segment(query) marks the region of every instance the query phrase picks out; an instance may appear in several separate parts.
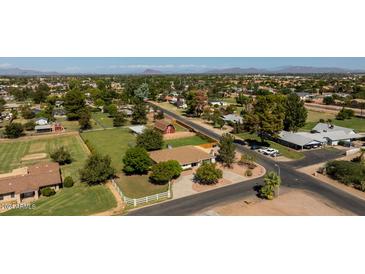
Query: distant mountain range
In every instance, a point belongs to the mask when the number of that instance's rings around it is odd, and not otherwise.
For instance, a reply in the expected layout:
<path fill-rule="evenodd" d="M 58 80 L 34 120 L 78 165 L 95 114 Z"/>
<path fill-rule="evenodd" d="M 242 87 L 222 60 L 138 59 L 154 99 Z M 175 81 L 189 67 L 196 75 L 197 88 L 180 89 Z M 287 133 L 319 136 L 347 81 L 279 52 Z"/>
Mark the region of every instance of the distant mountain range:
<path fill-rule="evenodd" d="M 336 67 L 323 67 L 301 66 L 288 66 L 284 67 L 280 67 L 272 69 L 253 68 L 245 68 L 237 67 L 217 69 L 194 71 L 180 71 L 172 69 L 168 71 L 162 71 L 151 68 L 146 69 L 142 71 L 126 71 L 120 72 L 116 71 L 110 72 L 102 72 L 80 73 L 65 73 L 45 71 L 41 71 L 17 68 L 0 68 L 0 76 L 40 76 L 63 75 L 88 75 L 93 74 L 97 75 L 108 74 L 141 74 L 148 75 L 171 74 L 312 74 L 335 73 L 341 74 L 354 73 L 364 73 L 365 70 L 353 70 Z"/>

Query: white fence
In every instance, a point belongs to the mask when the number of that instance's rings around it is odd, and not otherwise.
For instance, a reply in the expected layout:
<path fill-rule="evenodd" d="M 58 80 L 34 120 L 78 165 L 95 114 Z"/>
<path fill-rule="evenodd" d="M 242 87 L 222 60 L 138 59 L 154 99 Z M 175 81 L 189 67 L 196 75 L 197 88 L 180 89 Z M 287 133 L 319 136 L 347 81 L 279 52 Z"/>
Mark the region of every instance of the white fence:
<path fill-rule="evenodd" d="M 143 197 L 139 198 L 130 198 L 124 195 L 120 188 L 119 187 L 114 180 L 113 178 L 112 180 L 112 184 L 113 186 L 120 195 L 123 200 L 126 204 L 134 207 L 151 202 L 157 201 L 159 200 L 171 198 L 171 193 L 170 188 L 168 191 L 160 193 L 153 195 Z"/>

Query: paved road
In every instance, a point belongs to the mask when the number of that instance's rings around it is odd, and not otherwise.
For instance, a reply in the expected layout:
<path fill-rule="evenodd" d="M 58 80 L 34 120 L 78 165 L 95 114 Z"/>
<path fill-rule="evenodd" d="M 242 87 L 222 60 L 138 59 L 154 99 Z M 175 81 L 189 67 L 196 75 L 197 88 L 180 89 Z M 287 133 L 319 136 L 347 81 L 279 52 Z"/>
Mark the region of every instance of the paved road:
<path fill-rule="evenodd" d="M 305 158 L 301 159 L 302 160 L 293 161 L 286 163 L 290 166 L 294 168 L 299 168 L 303 167 L 320 163 L 338 158 L 344 156 L 344 151 L 339 150 L 334 148 L 332 149 L 319 149 L 307 151 L 304 151 Z"/>
<path fill-rule="evenodd" d="M 152 216 L 171 215 L 191 215 L 212 206 L 237 200 L 255 194 L 254 186 L 262 183 L 262 178 L 247 181 L 209 191 L 151 206 L 132 211 L 128 215 Z M 365 215 L 365 201 L 351 195 L 332 186 L 325 184 L 310 176 L 296 171 L 291 164 L 276 162 L 272 159 L 257 153 L 253 152 L 247 148 L 237 143 L 236 146 L 238 151 L 243 152 L 254 153 L 258 163 L 264 166 L 268 170 L 277 170 L 279 165 L 282 179 L 282 184 L 289 188 L 304 189 L 318 194 L 331 201 L 337 205 L 358 215 Z M 202 133 L 214 139 L 218 140 L 220 135 L 185 118 L 170 111 L 163 109 L 166 114 L 184 123 L 197 131 Z"/>

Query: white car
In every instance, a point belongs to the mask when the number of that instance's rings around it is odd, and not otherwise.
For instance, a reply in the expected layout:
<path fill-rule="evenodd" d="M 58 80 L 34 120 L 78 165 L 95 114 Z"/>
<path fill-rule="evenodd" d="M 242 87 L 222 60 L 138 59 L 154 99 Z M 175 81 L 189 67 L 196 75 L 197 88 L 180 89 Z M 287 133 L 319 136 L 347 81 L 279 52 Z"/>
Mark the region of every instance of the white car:
<path fill-rule="evenodd" d="M 271 148 L 262 148 L 258 151 L 261 153 L 265 155 L 269 155 L 270 156 L 276 154 L 280 153 L 279 152 L 278 150 Z"/>

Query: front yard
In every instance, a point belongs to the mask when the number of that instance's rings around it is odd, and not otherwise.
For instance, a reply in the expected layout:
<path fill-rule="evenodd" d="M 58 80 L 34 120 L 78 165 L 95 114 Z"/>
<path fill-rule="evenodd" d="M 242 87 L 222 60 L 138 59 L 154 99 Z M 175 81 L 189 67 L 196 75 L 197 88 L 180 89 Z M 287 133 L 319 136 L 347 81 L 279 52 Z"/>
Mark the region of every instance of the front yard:
<path fill-rule="evenodd" d="M 193 145 L 199 145 L 209 143 L 210 141 L 201 137 L 197 135 L 193 136 L 184 138 L 168 140 L 165 141 L 165 147 L 167 147 L 167 145 L 171 145 L 173 148 L 182 146 Z"/>
<path fill-rule="evenodd" d="M 164 185 L 158 185 L 150 183 L 149 180 L 148 175 L 137 175 L 127 176 L 123 174 L 119 174 L 118 176 L 119 178 L 115 180 L 118 185 L 122 190 L 124 194 L 130 198 L 139 198 L 167 191 L 168 189 L 168 184 Z"/>
<path fill-rule="evenodd" d="M 245 133 L 240 133 L 235 135 L 249 142 L 254 142 L 258 144 L 259 145 L 266 146 L 279 150 L 279 153 L 285 157 L 290 158 L 288 159 L 298 160 L 304 158 L 304 154 L 302 152 L 296 151 L 285 146 L 269 140 L 265 140 L 265 143 L 268 143 L 266 144 L 261 144 L 260 138 L 255 134 Z"/>

